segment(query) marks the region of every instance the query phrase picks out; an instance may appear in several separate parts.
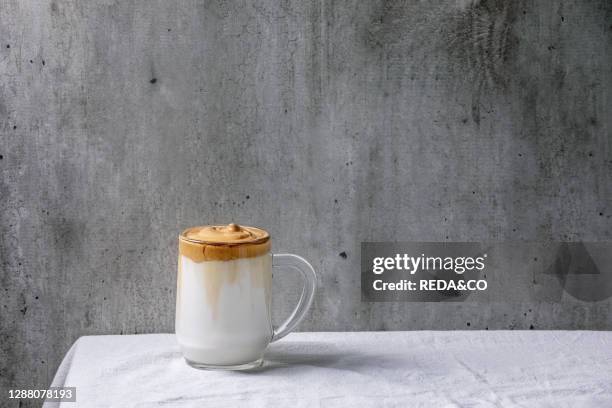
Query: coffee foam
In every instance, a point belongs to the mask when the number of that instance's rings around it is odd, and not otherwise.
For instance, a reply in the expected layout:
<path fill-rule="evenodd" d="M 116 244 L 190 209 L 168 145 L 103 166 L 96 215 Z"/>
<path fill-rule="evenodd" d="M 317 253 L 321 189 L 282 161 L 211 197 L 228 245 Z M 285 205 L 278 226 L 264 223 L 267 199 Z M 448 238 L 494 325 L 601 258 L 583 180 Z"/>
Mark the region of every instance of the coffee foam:
<path fill-rule="evenodd" d="M 256 227 L 242 226 L 232 223 L 224 226 L 205 226 L 193 227 L 186 230 L 179 236 L 179 253 L 195 262 L 212 261 L 226 261 L 243 258 L 250 258 L 262 255 L 270 251 L 270 237 L 267 231 Z"/>

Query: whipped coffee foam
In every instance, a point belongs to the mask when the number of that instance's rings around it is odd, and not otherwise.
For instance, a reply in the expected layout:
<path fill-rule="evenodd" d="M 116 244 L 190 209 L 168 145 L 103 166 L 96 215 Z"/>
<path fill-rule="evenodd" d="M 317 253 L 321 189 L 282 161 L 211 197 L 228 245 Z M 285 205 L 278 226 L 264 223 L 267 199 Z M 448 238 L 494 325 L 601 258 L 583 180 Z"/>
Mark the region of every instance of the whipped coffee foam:
<path fill-rule="evenodd" d="M 179 238 L 179 250 L 180 254 L 188 257 L 195 262 L 209 261 L 214 260 L 228 260 L 253 257 L 259 256 L 270 251 L 270 237 L 267 231 L 256 227 L 240 226 L 234 223 L 224 226 L 204 226 L 189 228 L 182 233 Z"/>
<path fill-rule="evenodd" d="M 265 240 L 269 238 L 269 234 L 264 230 L 256 227 L 242 226 L 232 223 L 227 225 L 217 226 L 203 226 L 190 228 L 183 232 L 182 236 L 187 239 L 203 243 L 224 244 L 243 244 L 254 243 L 261 240 Z"/>

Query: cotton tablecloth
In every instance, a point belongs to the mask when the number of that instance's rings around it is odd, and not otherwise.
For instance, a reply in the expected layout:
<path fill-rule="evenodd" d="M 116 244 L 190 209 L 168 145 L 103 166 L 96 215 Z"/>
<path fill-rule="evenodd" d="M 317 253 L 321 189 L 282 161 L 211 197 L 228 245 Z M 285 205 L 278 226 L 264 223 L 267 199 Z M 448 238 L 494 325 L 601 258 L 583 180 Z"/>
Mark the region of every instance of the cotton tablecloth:
<path fill-rule="evenodd" d="M 188 366 L 182 358 L 174 335 L 165 334 L 81 337 L 70 349 L 59 368 L 52 386 L 76 386 L 77 403 L 62 403 L 61 407 L 147 407 L 151 406 L 182 407 L 497 407 L 612 407 L 612 332 L 578 331 L 414 331 L 410 332 L 388 332 L 294 333 L 269 347 L 263 368 L 250 372 L 203 371 Z M 48 407 L 59 405 L 46 403 Z"/>

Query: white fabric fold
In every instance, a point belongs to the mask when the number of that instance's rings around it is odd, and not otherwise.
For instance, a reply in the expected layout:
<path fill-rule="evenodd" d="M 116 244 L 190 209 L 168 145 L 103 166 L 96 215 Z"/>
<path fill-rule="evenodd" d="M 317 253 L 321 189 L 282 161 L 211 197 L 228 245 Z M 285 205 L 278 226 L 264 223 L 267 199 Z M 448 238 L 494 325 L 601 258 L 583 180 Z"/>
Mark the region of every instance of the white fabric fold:
<path fill-rule="evenodd" d="M 522 407 L 612 407 L 612 332 L 578 331 L 414 331 L 396 332 L 294 333 L 269 347 L 264 366 L 255 372 L 201 371 L 188 366 L 183 360 L 173 334 L 81 337 L 72 347 L 59 368 L 52 386 L 76 386 L 77 403 L 45 404 L 45 407 L 219 407 Z"/>

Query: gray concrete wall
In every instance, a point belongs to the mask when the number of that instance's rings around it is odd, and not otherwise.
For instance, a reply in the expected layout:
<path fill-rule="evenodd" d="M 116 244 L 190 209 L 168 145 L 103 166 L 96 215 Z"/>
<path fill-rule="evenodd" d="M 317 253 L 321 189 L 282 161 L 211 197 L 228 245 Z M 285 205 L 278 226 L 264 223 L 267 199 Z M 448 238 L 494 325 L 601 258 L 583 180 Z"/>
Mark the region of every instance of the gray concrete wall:
<path fill-rule="evenodd" d="M 556 301 L 525 301 L 462 304 L 360 303 L 359 250 L 360 241 L 610 240 L 612 228 L 612 114 L 612 4 L 607 0 L 500 1 L 156 1 L 45 1 L 1 0 L 0 9 L 0 259 L 2 294 L 0 329 L 0 375 L 3 387 L 47 386 L 68 346 L 81 335 L 173 331 L 177 233 L 187 226 L 235 221 L 269 228 L 277 251 L 298 252 L 313 262 L 320 275 L 320 290 L 302 330 L 464 329 L 511 328 L 612 329 L 611 300 L 584 303 L 567 295 Z M 289 313 L 298 290 L 298 279 L 276 275 L 275 289 L 288 285 L 287 294 L 274 298 L 275 317 Z"/>

